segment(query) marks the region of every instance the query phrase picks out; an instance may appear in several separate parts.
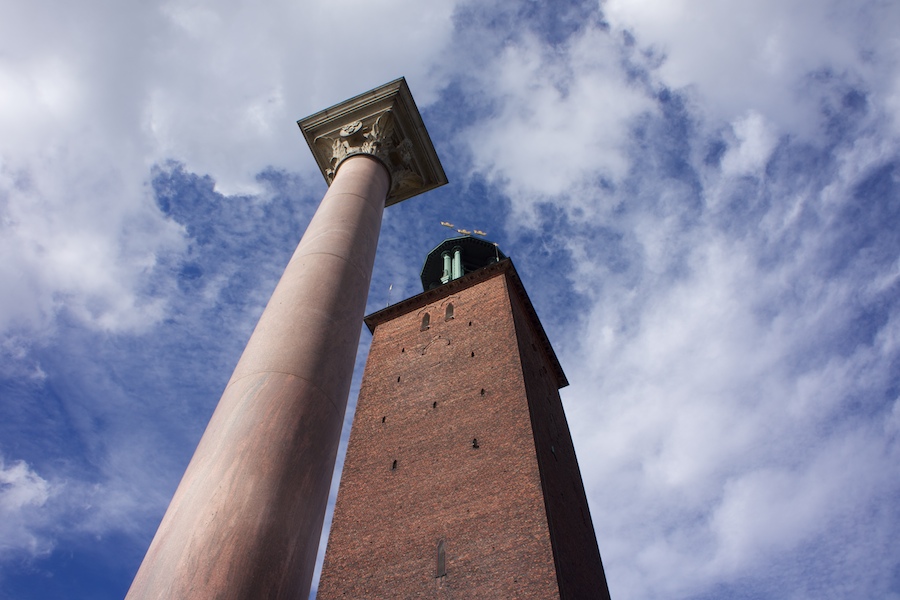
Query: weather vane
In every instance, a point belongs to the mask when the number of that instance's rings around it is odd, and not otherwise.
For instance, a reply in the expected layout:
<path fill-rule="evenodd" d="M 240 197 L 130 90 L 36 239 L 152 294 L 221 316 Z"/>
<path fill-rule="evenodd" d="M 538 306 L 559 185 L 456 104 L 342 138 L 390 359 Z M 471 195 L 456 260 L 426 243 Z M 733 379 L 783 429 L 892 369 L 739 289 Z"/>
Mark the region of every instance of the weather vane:
<path fill-rule="evenodd" d="M 440 224 L 445 227 L 452 229 L 454 229 L 459 233 L 463 235 L 469 235 L 474 234 L 480 236 L 487 236 L 487 232 L 479 229 L 467 230 L 469 229 L 456 229 L 455 225 L 449 222 L 445 221 L 441 221 Z"/>

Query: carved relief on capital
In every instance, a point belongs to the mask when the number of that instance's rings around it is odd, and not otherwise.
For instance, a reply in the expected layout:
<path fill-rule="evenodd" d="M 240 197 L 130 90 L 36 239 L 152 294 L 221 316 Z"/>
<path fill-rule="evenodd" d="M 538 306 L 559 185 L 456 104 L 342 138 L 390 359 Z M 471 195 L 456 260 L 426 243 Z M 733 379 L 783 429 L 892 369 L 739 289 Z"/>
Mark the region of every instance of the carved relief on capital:
<path fill-rule="evenodd" d="M 388 169 L 391 183 L 385 205 L 392 205 L 447 183 L 447 179 L 405 80 L 400 78 L 297 121 L 299 126 L 314 155 L 318 167 L 330 186 L 342 162 L 351 156 L 364 154 L 377 159 Z"/>
<path fill-rule="evenodd" d="M 404 195 L 406 191 L 421 187 L 423 183 L 422 177 L 415 172 L 412 148 L 413 144 L 396 126 L 393 111 L 388 110 L 378 115 L 354 121 L 327 135 L 322 135 L 315 139 L 316 150 L 323 154 L 329 167 L 323 172 L 330 186 L 342 161 L 351 156 L 361 154 L 368 154 L 380 160 L 389 171 L 391 180 L 390 195 Z"/>

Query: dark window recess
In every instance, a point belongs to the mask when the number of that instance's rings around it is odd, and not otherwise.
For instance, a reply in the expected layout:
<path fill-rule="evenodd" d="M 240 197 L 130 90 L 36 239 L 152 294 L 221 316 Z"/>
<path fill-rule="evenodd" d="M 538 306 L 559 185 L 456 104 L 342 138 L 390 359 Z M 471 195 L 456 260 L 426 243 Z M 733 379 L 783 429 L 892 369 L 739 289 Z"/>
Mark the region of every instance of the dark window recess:
<path fill-rule="evenodd" d="M 482 388 L 480 394 L 482 395 L 480 396 L 485 396 L 485 392 L 486 393 L 484 388 Z"/>
<path fill-rule="evenodd" d="M 468 324 L 468 326 L 472 326 L 472 321 L 469 321 Z"/>
<path fill-rule="evenodd" d="M 405 353 L 405 348 L 402 348 L 401 351 L 401 353 Z"/>
<path fill-rule="evenodd" d="M 451 303 L 447 305 L 445 313 L 445 321 L 448 321 L 454 318 L 454 308 L 452 303 Z"/>
<path fill-rule="evenodd" d="M 433 401 L 433 408 L 436 408 L 437 404 L 436 400 L 434 403 Z"/>
<path fill-rule="evenodd" d="M 437 546 L 436 565 L 435 577 L 438 578 L 446 576 L 446 565 L 444 541 L 439 539 Z"/>
<path fill-rule="evenodd" d="M 480 447 L 478 443 L 477 438 L 473 438 L 472 443 L 472 447 L 473 449 L 477 449 Z"/>
<path fill-rule="evenodd" d="M 422 318 L 421 324 L 420 331 L 424 331 L 430 328 L 430 315 L 429 313 L 425 313 Z"/>
<path fill-rule="evenodd" d="M 391 468 L 391 470 L 396 470 L 397 466 L 397 460 L 393 460 Z"/>
<path fill-rule="evenodd" d="M 471 357 L 474 357 L 475 355 L 474 351 L 471 352 Z"/>
<path fill-rule="evenodd" d="M 399 375 L 397 378 L 397 382 L 400 382 L 401 378 Z"/>
<path fill-rule="evenodd" d="M 382 419 L 382 421 L 380 422 L 385 423 L 386 419 L 386 416 L 383 416 Z"/>

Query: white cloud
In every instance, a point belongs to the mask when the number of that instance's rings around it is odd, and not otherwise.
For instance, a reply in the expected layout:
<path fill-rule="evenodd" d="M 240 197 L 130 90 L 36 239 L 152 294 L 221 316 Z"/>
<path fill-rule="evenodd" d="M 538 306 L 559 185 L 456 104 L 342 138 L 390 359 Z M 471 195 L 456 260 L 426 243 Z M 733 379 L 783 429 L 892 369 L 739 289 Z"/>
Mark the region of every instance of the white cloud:
<path fill-rule="evenodd" d="M 0 299 L 0 330 L 49 330 L 61 309 L 92 329 L 141 332 L 167 315 L 165 291 L 148 297 L 142 286 L 164 254 L 184 251 L 184 231 L 160 215 L 145 184 L 151 165 L 167 157 L 183 161 L 191 171 L 212 176 L 222 192 L 258 192 L 253 176 L 267 165 L 304 173 L 316 200 L 323 187 L 293 120 L 400 75 L 407 75 L 421 108 L 435 99 L 447 77 L 467 79 L 487 113 L 455 140 L 470 150 L 475 169 L 508 195 L 514 223 L 540 227 L 538 203 L 551 202 L 577 226 L 547 233 L 553 245 L 564 245 L 576 269 L 567 276 L 583 304 L 582 320 L 559 330 L 560 356 L 573 385 L 564 395 L 614 596 L 672 598 L 767 571 L 773 560 L 788 559 L 833 530 L 861 555 L 877 555 L 877 520 L 856 514 L 896 496 L 900 407 L 858 409 L 852 401 L 885 389 L 900 336 L 900 316 L 889 312 L 871 340 L 840 349 L 823 337 L 859 303 L 873 303 L 896 287 L 900 270 L 859 259 L 859 273 L 826 274 L 820 259 L 829 246 L 828 231 L 869 173 L 897 155 L 898 143 L 879 127 L 898 102 L 896 3 L 776 2 L 737 5 L 697 0 L 605 2 L 612 33 L 591 22 L 555 46 L 517 23 L 508 31 L 454 32 L 452 1 L 422 7 L 410 0 L 255 4 L 233 0 L 153 3 L 118 7 L 104 3 L 21 3 L 0 21 L 0 277 L 9 283 Z M 166 486 L 180 466 L 171 439 L 187 438 L 186 399 L 168 400 L 175 409 L 135 435 L 137 411 L 162 412 L 147 399 L 100 393 L 97 377 L 92 398 L 64 399 L 76 408 L 77 434 L 96 443 L 97 482 L 60 482 L 21 463 L 0 469 L 0 538 L 26 553 L 43 554 L 53 546 L 53 525 L 75 514 L 79 532 L 148 531 L 147 516 L 168 501 Z M 826 173 L 804 165 L 787 173 L 767 172 L 781 145 L 813 139 L 814 151 L 822 150 L 820 102 L 831 99 L 809 75 L 820 74 L 863 89 L 872 112 L 865 126 L 843 140 Z M 9 334 L 0 348 L 39 383 L 49 374 L 27 355 L 33 340 Z M 678 140 L 684 173 L 667 173 L 657 152 L 663 138 Z M 620 234 L 622 265 L 612 265 L 597 231 L 602 225 Z M 480 34 L 505 41 L 497 52 L 457 47 Z M 673 118 L 655 93 L 670 88 L 688 104 Z M 199 292 L 211 303 L 233 274 L 223 270 Z M 723 142 L 721 160 L 705 163 L 703 153 L 714 142 Z M 404 261 L 400 278 L 411 294 L 415 267 Z M 399 234 L 388 256 L 409 256 Z M 634 47 L 621 43 L 624 28 L 635 36 Z"/>
<path fill-rule="evenodd" d="M 713 0 L 606 0 L 603 11 L 614 27 L 634 31 L 639 45 L 651 47 L 666 57 L 659 69 L 660 78 L 675 89 L 692 88 L 699 94 L 698 107 L 713 121 L 729 121 L 749 110 L 755 110 L 782 130 L 791 130 L 805 136 L 814 136 L 817 130 L 818 97 L 807 94 L 808 76 L 816 73 L 849 78 L 854 85 L 862 77 L 876 104 L 882 105 L 884 92 L 898 77 L 897 39 L 892 26 L 900 17 L 896 3 L 800 0 L 784 1 L 771 0 L 738 4 Z"/>
<path fill-rule="evenodd" d="M 753 565 L 764 564 L 769 556 L 793 549 L 827 532 L 827 526 L 869 504 L 870 497 L 881 492 L 882 469 L 895 470 L 890 464 L 891 457 L 881 455 L 879 444 L 872 441 L 870 431 L 859 430 L 831 439 L 799 468 L 774 467 L 750 470 L 726 482 L 720 504 L 715 507 L 711 519 L 711 533 L 716 539 L 716 556 L 706 568 L 712 575 L 733 574 L 749 571 Z"/>
<path fill-rule="evenodd" d="M 109 173 L 107 167 L 63 151 L 64 156 L 42 157 L 31 164 L 20 164 L 19 172 L 0 173 L 0 186 L 5 187 L 0 242 L 0 252 L 4 257 L 0 274 L 9 285 L 0 302 L 0 329 L 21 328 L 40 330 L 48 328 L 54 315 L 64 308 L 85 323 L 107 330 L 142 329 L 160 317 L 163 309 L 157 299 L 141 297 L 141 282 L 155 265 L 157 253 L 177 250 L 181 245 L 179 228 L 163 220 L 141 187 L 140 178 L 130 182 L 122 179 L 122 173 Z"/>
<path fill-rule="evenodd" d="M 594 187 L 600 178 L 617 182 L 630 167 L 624 151 L 633 118 L 654 108 L 638 83 L 630 82 L 622 66 L 622 49 L 611 36 L 600 28 L 587 27 L 559 47 L 548 47 L 532 34 L 522 32 L 506 45 L 478 76 L 482 90 L 497 106 L 488 120 L 476 122 L 463 135 L 473 156 L 476 168 L 502 187 L 524 219 L 533 225 L 533 209 L 536 203 L 550 201 L 563 193 L 581 189 L 595 195 Z M 580 199 L 576 193 L 566 200 L 568 208 L 594 206 L 596 197 Z"/>
<path fill-rule="evenodd" d="M 888 151 L 876 140 L 859 140 L 835 156 L 836 169 L 829 169 L 817 183 L 798 193 L 791 180 L 768 180 L 769 206 L 735 231 L 721 221 L 732 177 L 757 177 L 771 150 L 757 141 L 746 154 L 743 147 L 764 127 L 750 118 L 736 127 L 735 167 L 707 175 L 704 191 L 706 210 L 691 228 L 670 225 L 679 219 L 644 210 L 616 225 L 630 228 L 638 274 L 609 272 L 604 259 L 579 261 L 572 277 L 592 303 L 585 316 L 581 345 L 567 347 L 562 359 L 573 382 L 565 397 L 607 570 L 616 573 L 614 593 L 631 597 L 685 597 L 763 570 L 800 552 L 810 562 L 829 562 L 815 551 L 821 537 L 839 529 L 861 555 L 881 555 L 878 521 L 860 515 L 896 492 L 897 453 L 895 411 L 885 410 L 878 399 L 888 385 L 900 333 L 900 315 L 893 310 L 870 341 L 832 339 L 861 303 L 881 306 L 897 276 L 894 262 L 883 272 L 861 252 L 859 268 L 830 274 L 823 265 L 833 254 L 831 234 L 815 223 L 843 228 L 842 209 L 856 202 L 853 190 L 882 164 Z M 591 255 L 591 236 L 580 233 L 567 238 L 574 257 Z M 656 196 L 665 182 L 647 178 L 634 201 Z M 871 563 L 858 585 L 874 585 L 881 563 Z M 792 239 L 788 253 L 769 248 Z M 761 259 L 774 250 L 772 261 Z"/>
<path fill-rule="evenodd" d="M 191 171 L 211 175 L 226 193 L 261 192 L 253 177 L 267 166 L 303 171 L 311 176 L 313 196 L 322 191 L 295 119 L 402 75 L 407 75 L 421 105 L 433 100 L 440 84 L 428 67 L 451 37 L 453 2 L 432 3 L 427 11 L 415 10 L 410 0 L 376 4 L 356 1 L 288 3 L 175 1 L 124 6 L 95 2 L 78 5 L 47 0 L 17 5 L 0 18 L 0 228 L 1 274 L 11 289 L 0 301 L 0 328 L 47 328 L 62 307 L 88 325 L 108 330 L 141 330 L 165 315 L 165 298 L 146 298 L 141 285 L 161 254 L 182 251 L 182 232 L 159 213 L 145 185 L 153 164 L 168 159 L 183 161 Z"/>
<path fill-rule="evenodd" d="M 731 126 L 735 139 L 722 158 L 721 167 L 723 174 L 727 176 L 735 176 L 747 174 L 759 174 L 764 167 L 777 142 L 777 137 L 767 123 L 764 117 L 754 111 L 750 111 L 744 116 L 734 121 Z"/>
<path fill-rule="evenodd" d="M 54 493 L 51 484 L 31 469 L 28 465 L 21 461 L 7 465 L 0 457 L 0 559 L 21 553 L 31 556 L 46 554 L 52 549 L 52 542 L 42 533 L 43 519 L 40 514 L 40 510 Z"/>

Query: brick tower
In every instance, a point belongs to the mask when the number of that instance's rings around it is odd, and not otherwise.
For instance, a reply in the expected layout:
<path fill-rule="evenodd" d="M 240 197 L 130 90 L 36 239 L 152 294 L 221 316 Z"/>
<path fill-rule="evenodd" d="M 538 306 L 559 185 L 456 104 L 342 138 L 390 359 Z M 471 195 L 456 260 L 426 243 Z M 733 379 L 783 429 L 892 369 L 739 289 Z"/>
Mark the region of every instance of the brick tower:
<path fill-rule="evenodd" d="M 428 255 L 421 277 L 426 291 L 368 316 L 365 320 L 373 335 L 349 442 L 317 597 L 322 598 L 492 598 L 575 599 L 610 598 L 580 474 L 558 390 L 568 383 L 512 263 L 490 242 L 468 236 L 446 240 Z"/>

